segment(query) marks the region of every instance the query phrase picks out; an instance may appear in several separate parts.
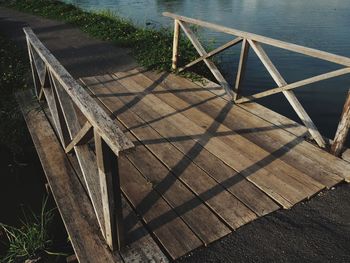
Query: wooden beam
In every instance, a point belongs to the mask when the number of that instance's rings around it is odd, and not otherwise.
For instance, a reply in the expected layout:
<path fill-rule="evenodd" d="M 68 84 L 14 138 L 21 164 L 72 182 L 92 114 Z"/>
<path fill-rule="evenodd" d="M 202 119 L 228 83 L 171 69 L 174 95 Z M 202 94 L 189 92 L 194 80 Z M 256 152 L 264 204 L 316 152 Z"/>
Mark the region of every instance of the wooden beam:
<path fill-rule="evenodd" d="M 213 62 L 208 59 L 204 59 L 204 61 L 207 66 L 219 83 L 225 90 L 228 95 L 232 98 L 233 98 L 233 92 L 229 86 L 229 85 L 216 66 Z M 201 56 L 205 56 L 207 53 L 193 32 L 187 25 L 186 23 L 178 21 L 181 27 L 195 48 L 199 54 Z"/>
<path fill-rule="evenodd" d="M 307 113 L 298 100 L 293 92 L 289 90 L 285 91 L 282 91 L 285 96 L 299 117 L 307 128 L 313 138 L 317 143 L 321 147 L 326 147 L 326 144 L 322 136 Z M 287 83 L 278 71 L 259 43 L 258 43 L 249 39 L 248 40 L 249 43 L 272 77 L 279 87 L 286 86 Z"/>
<path fill-rule="evenodd" d="M 211 29 L 216 31 L 234 35 L 239 37 L 251 39 L 258 42 L 298 53 L 317 58 L 338 64 L 346 66 L 350 66 L 350 58 L 343 56 L 337 55 L 327 52 L 322 51 L 315 49 L 302 46 L 282 41 L 259 35 L 227 27 L 203 21 L 174 14 L 168 12 L 164 12 L 162 16 L 170 17 L 174 19 L 192 24 L 197 25 Z"/>
<path fill-rule="evenodd" d="M 174 22 L 174 29 L 173 46 L 172 64 L 172 69 L 175 70 L 176 70 L 177 66 L 178 54 L 178 49 L 180 33 L 180 26 L 178 22 L 179 21 L 175 19 Z"/>
<path fill-rule="evenodd" d="M 189 63 L 183 67 L 179 69 L 179 72 L 181 72 L 188 68 L 189 68 L 202 61 L 205 59 L 207 59 L 225 50 L 241 42 L 242 40 L 242 38 L 238 37 L 234 39 L 219 47 L 209 52 L 204 56 L 202 56 L 193 61 Z"/>
<path fill-rule="evenodd" d="M 84 89 L 68 72 L 49 51 L 40 41 L 30 28 L 23 28 L 24 32 L 32 47 L 44 62 L 51 72 L 62 86 L 74 103 L 85 116 L 92 125 L 97 128 L 103 138 L 110 146 L 113 151 L 118 155 L 120 151 L 123 151 L 134 147 L 133 143 L 129 140 L 115 123 L 97 103 Z"/>
<path fill-rule="evenodd" d="M 249 44 L 247 41 L 247 39 L 244 39 L 242 44 L 240 57 L 237 74 L 235 83 L 234 92 L 235 93 L 234 100 L 235 102 L 238 98 L 239 94 L 239 89 L 244 76 L 246 64 L 247 63 L 249 48 Z"/>
<path fill-rule="evenodd" d="M 345 144 L 347 137 L 349 133 L 350 125 L 350 91 L 349 89 L 347 96 L 346 101 L 344 105 L 343 110 L 338 127 L 336 133 L 333 143 L 331 147 L 331 153 L 337 156 L 340 156 L 342 152 L 344 144 Z"/>
<path fill-rule="evenodd" d="M 120 250 L 123 243 L 123 221 L 121 197 L 121 193 L 118 169 L 118 161 L 117 157 L 110 149 L 95 129 L 94 131 L 95 145 L 101 190 L 104 221 L 105 229 L 105 236 L 107 243 L 112 250 Z"/>
<path fill-rule="evenodd" d="M 65 149 L 66 154 L 67 153 L 70 153 L 73 149 L 74 151 L 74 146 L 81 145 L 87 143 L 93 136 L 93 126 L 87 121 L 69 144 Z"/>
<path fill-rule="evenodd" d="M 333 71 L 322 74 L 309 78 L 289 84 L 279 87 L 271 89 L 268 90 L 263 92 L 257 93 L 256 94 L 244 97 L 237 100 L 236 103 L 242 103 L 255 100 L 261 98 L 278 93 L 284 91 L 293 89 L 307 85 L 317 82 L 336 77 L 350 73 L 350 68 L 344 68 L 337 70 Z"/>

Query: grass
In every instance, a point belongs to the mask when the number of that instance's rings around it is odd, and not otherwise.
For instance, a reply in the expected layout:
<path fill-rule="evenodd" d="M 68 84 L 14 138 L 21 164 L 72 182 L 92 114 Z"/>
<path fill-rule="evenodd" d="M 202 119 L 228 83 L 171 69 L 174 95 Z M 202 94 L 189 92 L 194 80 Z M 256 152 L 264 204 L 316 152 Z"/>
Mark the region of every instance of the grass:
<path fill-rule="evenodd" d="M 48 209 L 47 204 L 48 198 L 45 198 L 42 204 L 41 210 L 39 214 L 35 214 L 32 210 L 27 211 L 23 211 L 23 219 L 19 228 L 0 223 L 0 228 L 4 231 L 7 238 L 7 245 L 8 249 L 6 255 L 0 261 L 10 263 L 15 262 L 22 262 L 28 259 L 31 260 L 39 260 L 47 255 L 59 256 L 61 253 L 54 253 L 49 251 L 53 243 L 49 233 L 49 230 L 55 216 L 54 209 Z"/>
<path fill-rule="evenodd" d="M 15 99 L 13 95 L 15 91 L 26 88 L 30 76 L 26 54 L 14 45 L 14 43 L 0 36 L 0 144 L 6 147 L 14 153 L 17 154 L 21 153 L 23 149 L 22 146 L 26 144 L 28 137 L 23 118 L 19 110 Z"/>
<path fill-rule="evenodd" d="M 166 71 L 170 71 L 171 65 L 172 44 L 173 38 L 172 33 L 169 29 L 163 28 L 158 30 L 147 28 L 137 27 L 132 22 L 122 18 L 113 13 L 108 11 L 95 13 L 85 11 L 70 4 L 63 3 L 59 1 L 31 0 L 18 0 L 6 1 L 0 0 L 0 4 L 36 15 L 65 22 L 77 26 L 83 31 L 98 39 L 109 41 L 119 45 L 132 48 L 133 53 L 139 64 L 148 69 L 154 69 Z M 189 41 L 184 38 L 180 40 L 179 49 L 179 63 L 184 63 L 193 60 L 198 56 L 197 53 Z"/>

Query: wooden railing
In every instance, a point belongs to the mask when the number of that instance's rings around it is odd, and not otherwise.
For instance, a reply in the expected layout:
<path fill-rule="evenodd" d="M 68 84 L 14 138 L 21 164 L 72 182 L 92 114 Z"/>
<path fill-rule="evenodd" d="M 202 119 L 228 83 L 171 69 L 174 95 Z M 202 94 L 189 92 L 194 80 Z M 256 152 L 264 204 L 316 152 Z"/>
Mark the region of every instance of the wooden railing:
<path fill-rule="evenodd" d="M 328 145 L 307 113 L 293 92 L 292 89 L 350 73 L 350 58 L 333 54 L 326 52 L 258 35 L 223 26 L 166 12 L 163 15 L 174 19 L 174 34 L 172 64 L 172 69 L 180 72 L 189 68 L 203 60 L 209 69 L 218 82 L 225 90 L 228 96 L 236 103 L 242 103 L 251 101 L 274 94 L 282 92 L 317 144 L 323 148 L 327 148 Z M 265 44 L 331 62 L 345 66 L 344 68 L 288 84 L 277 69 L 260 44 Z M 278 86 L 269 90 L 245 97 L 240 95 L 241 90 L 240 88 L 244 73 L 249 50 L 250 48 L 254 51 Z M 235 83 L 231 87 L 220 72 L 216 65 L 210 59 L 211 57 L 241 42 L 242 42 L 241 51 Z M 190 28 L 189 24 L 200 26 L 220 32 L 227 33 L 236 37 L 227 43 L 209 52 L 208 53 Z M 329 150 L 338 157 L 341 153 L 349 131 L 350 123 L 350 92 L 349 90 L 335 137 Z M 193 45 L 199 54 L 199 58 L 180 68 L 177 65 L 179 37 L 180 37 L 180 27 Z"/>
<path fill-rule="evenodd" d="M 120 249 L 123 241 L 122 226 L 122 214 L 121 195 L 118 171 L 118 157 L 120 153 L 133 147 L 133 143 L 129 140 L 109 116 L 85 90 L 67 71 L 40 41 L 30 28 L 24 28 L 36 94 L 39 100 L 45 98 L 53 120 L 53 124 L 63 147 L 67 153 L 74 152 L 79 164 L 85 185 L 93 206 L 103 235 L 112 250 Z M 92 140 L 95 146 L 95 154 L 87 143 Z"/>

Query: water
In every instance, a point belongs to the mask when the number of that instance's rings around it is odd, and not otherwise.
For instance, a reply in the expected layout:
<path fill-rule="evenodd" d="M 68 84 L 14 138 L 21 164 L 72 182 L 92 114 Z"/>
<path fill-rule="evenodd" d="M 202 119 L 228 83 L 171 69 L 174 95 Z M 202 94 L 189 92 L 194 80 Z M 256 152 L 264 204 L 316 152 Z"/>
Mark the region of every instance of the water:
<path fill-rule="evenodd" d="M 162 12 L 167 11 L 239 29 L 322 50 L 350 57 L 350 0 L 296 0 L 292 1 L 288 0 L 114 0 L 65 0 L 85 9 L 94 11 L 109 9 L 141 26 L 162 27 L 172 27 L 172 20 L 162 16 Z M 347 91 L 350 86 L 350 77 L 346 76 L 300 88 L 294 91 L 322 134 L 333 138 L 344 102 Z M 263 46 L 281 73 L 288 82 L 299 80 L 339 68 L 341 66 L 278 49 Z M 264 90 L 276 86 L 253 52 L 250 52 L 246 74 L 243 86 L 245 94 Z M 232 83 L 236 72 L 239 50 L 239 46 L 223 53 L 218 59 L 225 76 Z M 298 118 L 282 95 L 276 95 L 259 101 L 265 105 L 285 115 L 298 121 Z M 206 30 L 200 30 L 199 34 L 206 44 L 215 47 L 231 39 L 232 36 Z"/>

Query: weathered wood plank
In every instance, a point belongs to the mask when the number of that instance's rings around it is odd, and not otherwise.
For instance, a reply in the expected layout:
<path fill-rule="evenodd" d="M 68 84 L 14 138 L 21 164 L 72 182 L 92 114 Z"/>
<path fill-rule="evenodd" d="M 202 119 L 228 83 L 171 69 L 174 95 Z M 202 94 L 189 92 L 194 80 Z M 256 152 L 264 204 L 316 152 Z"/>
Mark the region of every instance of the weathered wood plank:
<path fill-rule="evenodd" d="M 248 181 L 240 174 L 227 165 L 214 155 L 208 151 L 199 144 L 169 122 L 158 113 L 151 110 L 152 114 L 150 117 L 154 120 L 161 120 L 161 122 L 150 122 L 150 125 L 159 133 L 169 140 L 170 143 L 172 144 L 195 163 L 205 171 L 217 182 L 221 184 L 225 187 L 248 207 L 258 215 L 264 215 L 279 208 L 271 199 L 255 186 Z M 119 89 L 119 91 L 110 91 L 110 93 L 118 94 L 118 92 L 125 93 Z M 154 81 L 158 82 L 161 78 L 158 74 Z M 152 140 L 147 140 L 148 141 L 152 144 Z M 154 143 L 159 142 L 153 139 Z M 137 128 L 137 125 L 132 126 Z"/>
<path fill-rule="evenodd" d="M 316 179 L 329 187 L 333 186 L 340 181 L 340 177 L 347 178 L 347 172 L 349 168 L 343 161 L 335 157 L 307 142 L 303 140 L 303 135 L 308 130 L 304 127 L 294 122 L 289 122 L 287 118 L 276 113 L 256 103 L 250 103 L 245 105 L 236 105 L 230 109 L 225 118 L 225 124 L 229 127 L 267 151 L 272 152 L 276 152 L 276 156 L 286 162 L 296 167 L 300 170 Z M 219 85 L 212 82 L 208 82 L 207 86 L 204 88 L 190 81 L 171 74 L 166 81 L 172 81 L 169 87 L 183 90 L 186 87 L 194 91 L 197 87 L 201 92 L 192 92 L 181 98 L 199 106 L 202 111 L 215 118 L 227 104 L 227 101 L 220 90 L 214 89 Z M 220 98 L 210 100 L 210 102 L 202 105 L 199 103 L 212 97 L 211 92 L 220 97 Z M 317 167 L 317 169 L 308 169 L 308 167 Z M 283 130 L 287 128 L 289 132 Z M 181 96 L 181 93 L 176 94 Z"/>
<path fill-rule="evenodd" d="M 72 100 L 93 126 L 97 129 L 104 139 L 109 145 L 113 151 L 117 154 L 121 151 L 129 149 L 133 147 L 132 143 L 130 142 L 110 118 L 86 92 L 72 77 L 67 71 L 47 49 L 40 41 L 30 28 L 23 28 L 24 31 L 28 40 L 33 48 L 44 62 L 46 66 L 62 86 Z"/>
<path fill-rule="evenodd" d="M 164 12 L 163 15 L 169 17 L 192 24 L 202 26 L 217 31 L 222 32 L 240 37 L 249 39 L 280 48 L 298 53 L 317 58 L 338 64 L 346 66 L 350 66 L 350 58 L 343 56 L 337 55 L 327 52 L 322 51 L 315 49 L 302 46 L 282 41 L 259 35 L 227 27 L 203 21 L 174 14 L 168 12 Z"/>
<path fill-rule="evenodd" d="M 284 179 L 291 185 L 295 185 L 295 191 L 299 192 L 300 196 L 306 194 L 305 198 L 322 189 L 323 186 L 297 170 L 291 166 L 289 166 L 282 162 L 278 158 L 267 161 L 269 156 L 269 154 L 253 144 L 233 132 L 233 134 L 228 134 L 219 138 L 217 142 L 217 146 L 220 147 L 219 141 L 226 143 L 225 151 L 230 153 L 233 149 L 251 160 L 256 159 L 256 163 L 264 164 L 264 168 Z M 204 138 L 208 136 L 212 142 L 217 139 L 209 137 L 215 137 L 215 131 L 228 133 L 231 131 L 207 115 L 203 114 L 194 107 L 189 107 L 189 104 L 177 99 L 175 95 L 168 93 L 157 93 L 156 96 L 160 98 L 163 104 L 166 103 L 177 110 L 185 108 L 188 110 L 180 112 L 189 119 L 193 121 L 192 126 L 210 127 L 207 130 L 190 127 L 192 125 L 185 125 L 185 122 L 177 118 L 175 123 L 181 123 L 182 127 L 192 131 L 197 130 L 200 135 Z M 140 81 L 138 84 L 142 83 L 150 85 L 151 81 L 146 79 L 142 74 L 135 75 L 134 70 L 129 74 L 133 74 L 132 81 L 140 77 Z M 121 73 L 116 73 L 124 78 L 120 81 L 125 81 L 126 77 Z M 155 100 L 152 102 L 159 106 L 161 102 Z M 163 108 L 157 107 L 157 109 L 164 111 L 166 106 L 163 106 Z M 142 100 L 144 101 L 152 95 L 148 95 Z M 133 83 L 128 86 L 136 87 L 137 86 Z M 162 88 L 158 85 L 156 90 L 160 90 Z M 166 113 L 172 112 L 170 108 L 169 108 Z M 266 160 L 263 162 L 259 160 Z M 190 134 L 193 138 L 193 134 Z"/>
<path fill-rule="evenodd" d="M 123 214 L 130 220 L 124 221 L 126 232 L 126 238 L 127 248 L 120 251 L 120 255 L 125 263 L 144 262 L 169 263 L 168 259 L 159 247 L 155 242 L 149 233 L 145 228 L 138 217 L 129 204 L 124 198 L 122 198 L 123 208 Z"/>
<path fill-rule="evenodd" d="M 194 234 L 190 229 L 177 215 L 173 210 L 156 191 L 152 190 L 152 186 L 129 161 L 125 160 L 124 156 L 120 156 L 120 175 L 122 190 L 125 195 L 135 208 L 137 212 L 144 220 L 149 230 L 153 232 L 155 236 L 172 258 L 175 259 L 198 247 L 202 246 L 203 244 Z M 148 200 L 148 203 L 144 203 L 144 200 Z"/>
<path fill-rule="evenodd" d="M 343 109 L 334 140 L 332 144 L 331 151 L 334 155 L 339 156 L 340 156 L 343 150 L 344 145 L 348 136 L 349 131 L 350 127 L 350 91 L 349 89 L 345 103 Z"/>
<path fill-rule="evenodd" d="M 151 151 L 166 165 L 173 171 L 165 174 L 155 173 L 155 171 L 164 170 L 165 167 L 156 166 L 146 159 L 152 158 L 145 150 L 141 156 L 137 149 L 128 155 L 146 176 L 150 178 L 152 182 L 160 184 L 155 188 L 164 192 L 169 201 L 175 205 L 175 210 L 179 209 L 180 213 L 188 212 L 184 218 L 197 234 L 205 243 L 209 243 L 221 236 L 227 235 L 227 229 L 219 221 L 208 214 L 202 218 L 195 215 L 203 214 L 207 210 L 201 211 L 196 211 L 194 204 L 201 204 L 194 198 L 187 198 L 183 190 L 179 189 L 175 191 L 176 177 L 172 177 L 172 173 L 180 178 L 179 179 L 191 188 L 197 193 L 201 191 L 199 186 L 193 187 L 195 179 L 203 184 L 202 189 L 206 186 L 209 190 L 208 184 L 214 187 L 214 185 L 201 170 L 192 165 L 191 161 L 173 147 L 169 147 L 169 142 L 160 136 L 141 119 L 132 113 L 132 109 L 117 116 L 127 127 L 141 127 L 139 128 L 131 129 L 131 132 L 141 140 L 147 142 L 152 139 L 160 141 L 155 145 L 149 145 L 146 143 L 146 147 Z M 255 218 L 250 211 L 243 207 L 236 199 L 231 199 L 230 203 L 224 202 L 230 197 L 220 193 L 211 200 L 204 199 L 214 211 L 221 211 L 225 209 L 223 204 L 227 204 L 227 212 L 224 218 L 234 228 L 235 228 Z M 104 85 L 96 84 L 93 78 L 84 78 L 84 80 L 95 94 L 107 94 L 114 93 L 116 89 L 124 92 L 125 88 L 119 85 L 111 78 L 98 77 Z M 101 100 L 112 112 L 124 107 L 124 103 L 116 97 L 102 97 Z M 207 222 L 203 225 L 212 223 L 211 229 L 207 229 L 207 226 L 201 226 L 202 219 Z M 164 187 L 168 187 L 170 182 L 175 183 L 166 192 Z M 183 192 L 181 197 L 177 196 L 176 191 Z M 196 173 L 196 178 L 191 177 Z M 188 210 L 190 207 L 195 211 Z M 205 198 L 204 194 L 199 196 Z M 150 166 L 154 168 L 148 170 Z M 230 205 L 235 205 L 230 209 Z M 220 190 L 222 188 L 216 187 Z M 232 213 L 235 209 L 236 212 Z"/>
<path fill-rule="evenodd" d="M 234 196 L 227 191 L 224 187 L 220 185 L 207 174 L 192 162 L 192 160 L 183 154 L 183 153 L 167 142 L 163 143 L 158 142 L 153 144 L 145 144 L 167 167 L 173 171 L 175 175 L 196 193 L 201 199 L 207 203 L 210 208 L 214 211 L 229 225 L 234 229 L 256 218 L 255 214 Z M 153 116 L 147 116 L 147 115 L 157 111 L 139 102 L 133 108 L 140 118 L 143 118 L 144 122 L 153 119 Z M 139 85 L 136 83 L 132 82 L 128 79 L 122 77 L 123 81 L 119 80 L 130 88 L 130 84 L 134 87 Z M 144 139 L 148 140 L 147 134 L 140 132 L 140 136 L 144 136 Z M 120 89 L 126 89 L 125 85 L 122 85 L 125 87 L 117 87 Z M 124 103 L 128 103 L 123 97 Z M 192 176 L 196 173 L 196 177 Z"/>
<path fill-rule="evenodd" d="M 66 157 L 55 134 L 46 118 L 44 113 L 38 109 L 40 108 L 39 104 L 33 100 L 33 95 L 29 90 L 16 95 L 26 121 L 45 173 L 58 208 L 68 233 L 79 262 L 121 262 L 119 254 L 113 255 L 107 247 L 98 229 L 98 223 L 92 207 L 88 198 L 74 171 Z"/>

